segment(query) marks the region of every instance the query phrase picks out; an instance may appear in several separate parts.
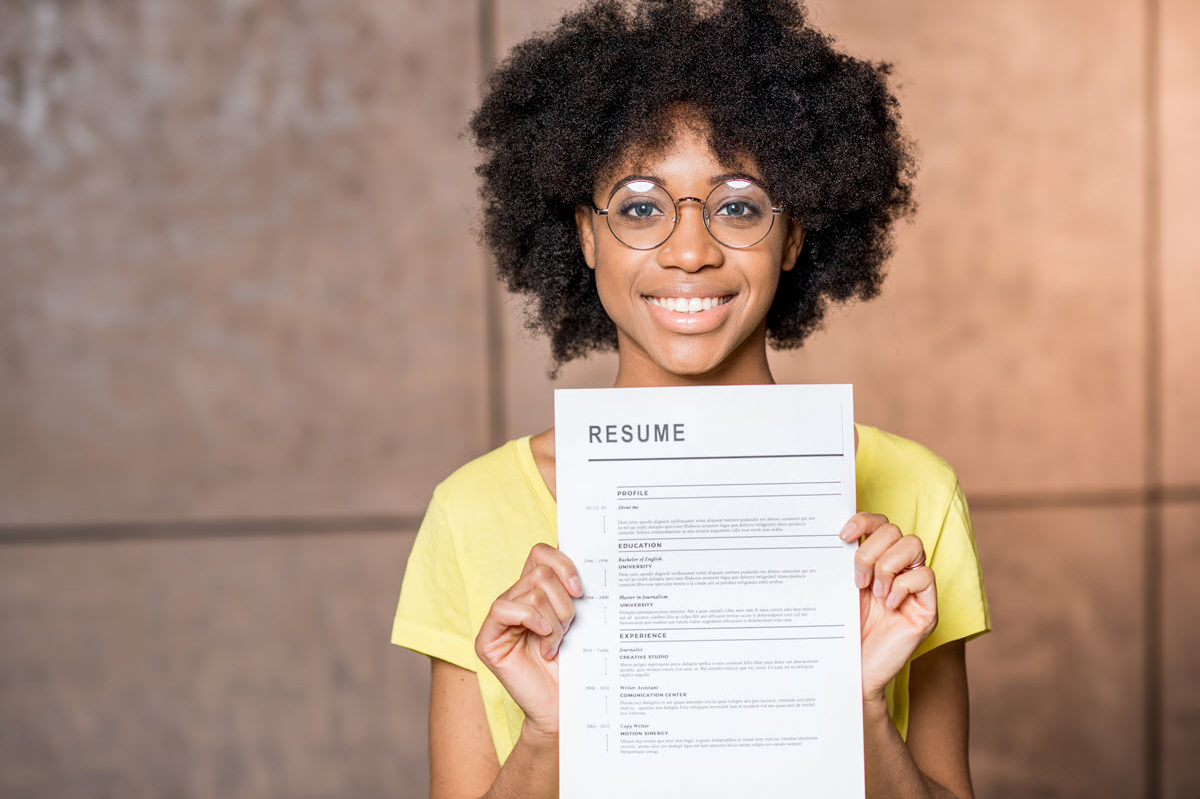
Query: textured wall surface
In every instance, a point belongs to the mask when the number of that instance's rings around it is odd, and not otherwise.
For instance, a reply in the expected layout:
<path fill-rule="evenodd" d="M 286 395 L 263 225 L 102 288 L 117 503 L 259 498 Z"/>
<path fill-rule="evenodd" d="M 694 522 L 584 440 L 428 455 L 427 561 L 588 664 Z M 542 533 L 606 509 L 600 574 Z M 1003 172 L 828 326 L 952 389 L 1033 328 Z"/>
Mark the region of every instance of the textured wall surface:
<path fill-rule="evenodd" d="M 545 345 L 521 331 L 521 309 L 490 290 L 486 257 L 475 243 L 474 154 L 461 135 L 488 61 L 574 5 L 557 0 L 155 3 L 151 0 L 0 0 L 0 650 L 0 796 L 426 796 L 428 661 L 386 644 L 396 595 L 415 526 L 434 483 L 499 440 L 550 426 L 553 386 L 606 385 L 616 369 L 611 355 L 571 365 L 551 384 Z M 892 61 L 907 126 L 921 153 L 917 217 L 903 229 L 882 298 L 836 311 L 802 351 L 772 356 L 781 380 L 855 383 L 859 419 L 925 442 L 957 467 L 972 504 L 996 630 L 968 647 L 973 699 L 972 765 L 980 798 L 1199 796 L 1200 640 L 1191 610 L 1200 600 L 1200 331 L 1192 305 L 1200 290 L 1200 154 L 1200 6 L 1190 0 L 826 1 L 811 3 L 813 19 L 856 55 Z"/>
<path fill-rule="evenodd" d="M 5 645 L 0 661 L 0 795 L 8 797 L 254 797 L 423 796 L 428 789 L 425 717 L 428 704 L 428 659 L 386 644 L 394 611 L 397 577 L 411 544 L 411 534 L 389 532 L 322 536 L 272 536 L 239 540 L 135 541 L 71 545 L 8 545 L 0 558 L 0 623 Z"/>
<path fill-rule="evenodd" d="M 470 149 L 457 135 L 473 102 L 479 71 L 477 11 L 468 4 L 361 2 L 341 7 L 319 2 L 165 4 L 143 0 L 101 2 L 4 2 L 0 39 L 0 240 L 3 244 L 0 344 L 1 523 L 421 512 L 434 481 L 485 444 L 482 259 L 468 230 L 475 203 Z"/>

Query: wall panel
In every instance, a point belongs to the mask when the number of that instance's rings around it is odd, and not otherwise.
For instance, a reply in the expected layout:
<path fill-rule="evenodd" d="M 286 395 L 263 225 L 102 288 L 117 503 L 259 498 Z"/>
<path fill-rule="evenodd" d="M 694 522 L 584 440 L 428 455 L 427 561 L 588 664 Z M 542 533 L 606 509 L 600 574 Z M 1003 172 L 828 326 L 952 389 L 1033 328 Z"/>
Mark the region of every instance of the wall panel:
<path fill-rule="evenodd" d="M 972 767 L 979 799 L 1140 797 L 1144 780 L 1142 531 L 1145 517 L 1139 509 L 1102 508 L 995 511 L 975 511 L 973 517 L 992 613 L 993 631 L 967 646 L 972 699 Z"/>
<path fill-rule="evenodd" d="M 496 25 L 495 26 L 497 51 L 502 57 L 514 45 L 524 40 L 532 34 L 545 31 L 555 25 L 564 14 L 579 8 L 583 3 L 570 0 L 494 0 Z"/>
<path fill-rule="evenodd" d="M 920 150 L 919 210 L 911 226 L 901 226 L 898 250 L 881 300 L 842 311 L 796 358 L 780 358 L 779 376 L 789 380 L 855 382 L 858 417 L 924 442 L 954 463 L 971 492 L 1030 492 L 1135 487 L 1142 481 L 1144 395 L 1142 289 L 1143 205 L 1143 8 L 1133 0 L 985 3 L 914 2 L 893 3 L 819 3 L 813 19 L 856 55 L 892 61 L 906 125 Z"/>
<path fill-rule="evenodd" d="M 0 794 L 7 796 L 96 796 L 423 797 L 427 795 L 426 718 L 428 703 L 428 659 L 390 645 L 391 622 L 412 534 L 368 534 L 173 542 L 6 546 L 0 559 L 0 760 Z"/>
<path fill-rule="evenodd" d="M 1200 129 L 1200 13 L 1200 4 L 1186 0 L 1165 0 L 1161 4 L 1161 150 L 1163 351 L 1163 474 L 1168 485 L 1200 485 L 1200 375 L 1196 367 L 1200 362 L 1200 330 L 1194 305 L 1200 296 L 1200 226 L 1196 225 L 1197 209 L 1196 187 L 1200 184 L 1200 153 L 1197 149 L 1196 131 Z"/>
<path fill-rule="evenodd" d="M 469 145 L 456 137 L 474 100 L 479 69 L 476 9 L 469 5 L 425 2 L 169 4 L 124 0 L 102 4 L 55 2 L 6 4 L 0 36 L 0 156 L 0 442 L 0 524 L 272 515 L 410 513 L 423 510 L 432 482 L 484 447 L 482 260 L 469 229 L 475 205 Z"/>
<path fill-rule="evenodd" d="M 1195 677 L 1200 671 L 1200 627 L 1196 622 L 1196 609 L 1200 607 L 1200 504 L 1167 505 L 1164 516 L 1163 577 L 1163 646 L 1164 770 L 1163 781 L 1166 799 L 1186 799 L 1200 795 L 1200 761 L 1196 756 L 1196 745 L 1200 738 L 1200 685 Z"/>

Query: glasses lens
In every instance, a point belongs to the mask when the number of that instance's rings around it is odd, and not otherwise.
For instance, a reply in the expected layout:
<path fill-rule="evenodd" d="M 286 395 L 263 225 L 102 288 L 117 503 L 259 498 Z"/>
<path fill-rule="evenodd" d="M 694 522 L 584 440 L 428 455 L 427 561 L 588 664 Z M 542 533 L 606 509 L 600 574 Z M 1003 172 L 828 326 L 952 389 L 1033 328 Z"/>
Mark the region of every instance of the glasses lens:
<path fill-rule="evenodd" d="M 770 199 L 763 188 L 751 181 L 743 179 L 731 179 L 714 188 L 705 202 L 708 225 L 711 233 L 719 242 L 732 247 L 748 247 L 761 241 L 771 229 L 774 218 Z"/>
<path fill-rule="evenodd" d="M 650 249 L 662 243 L 668 238 L 674 227 L 674 203 L 670 196 L 661 186 L 649 181 L 634 180 L 618 186 L 609 199 L 607 219 L 613 233 L 623 244 L 638 249 Z"/>

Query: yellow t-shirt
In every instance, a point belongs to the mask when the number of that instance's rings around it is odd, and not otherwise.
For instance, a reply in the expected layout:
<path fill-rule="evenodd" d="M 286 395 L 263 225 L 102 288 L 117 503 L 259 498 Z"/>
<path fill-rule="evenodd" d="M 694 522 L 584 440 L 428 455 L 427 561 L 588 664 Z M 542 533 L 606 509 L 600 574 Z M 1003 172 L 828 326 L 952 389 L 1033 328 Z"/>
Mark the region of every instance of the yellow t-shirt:
<path fill-rule="evenodd" d="M 536 467 L 528 436 L 512 441 L 462 467 L 437 487 L 412 549 L 403 582 L 391 642 L 477 672 L 491 735 L 501 764 L 516 744 L 524 714 L 474 653 L 474 639 L 493 601 L 518 579 L 531 547 L 540 541 L 557 547 L 556 503 Z M 859 437 L 856 461 L 858 509 L 885 515 L 905 533 L 919 533 L 937 580 L 939 623 L 914 654 L 913 659 L 946 642 L 974 637 L 990 629 L 989 613 L 966 503 L 952 468 L 919 444 L 868 426 L 856 425 Z M 907 733 L 909 665 L 905 666 L 887 688 L 889 713 L 902 735 Z"/>

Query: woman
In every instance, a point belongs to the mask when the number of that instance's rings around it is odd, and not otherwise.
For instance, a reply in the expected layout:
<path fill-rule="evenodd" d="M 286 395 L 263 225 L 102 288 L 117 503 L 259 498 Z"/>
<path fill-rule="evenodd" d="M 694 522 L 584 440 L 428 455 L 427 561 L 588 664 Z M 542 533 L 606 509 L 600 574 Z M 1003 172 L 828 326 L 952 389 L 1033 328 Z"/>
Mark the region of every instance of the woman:
<path fill-rule="evenodd" d="M 820 323 L 827 303 L 877 294 L 895 219 L 911 210 L 910 158 L 897 125 L 896 102 L 885 86 L 886 69 L 836 53 L 828 39 L 805 25 L 803 10 L 789 2 L 762 0 L 707 8 L 691 2 L 595 3 L 520 46 L 495 74 L 471 128 L 484 154 L 485 236 L 508 288 L 532 297 L 531 326 L 549 335 L 556 364 L 608 347 L 619 351 L 617 386 L 772 384 L 765 344 L 795 348 Z M 409 560 L 392 640 L 433 657 L 430 742 L 433 797 L 557 796 L 557 652 L 583 590 L 569 557 L 556 549 L 554 430 L 513 441 L 465 466 L 438 486 Z M 970 797 L 965 640 L 988 630 L 987 608 L 965 502 L 951 468 L 919 445 L 869 427 L 855 428 L 859 510 L 840 533 L 846 541 L 860 539 L 854 573 L 862 612 L 863 701 L 867 791 L 870 797 Z"/>

